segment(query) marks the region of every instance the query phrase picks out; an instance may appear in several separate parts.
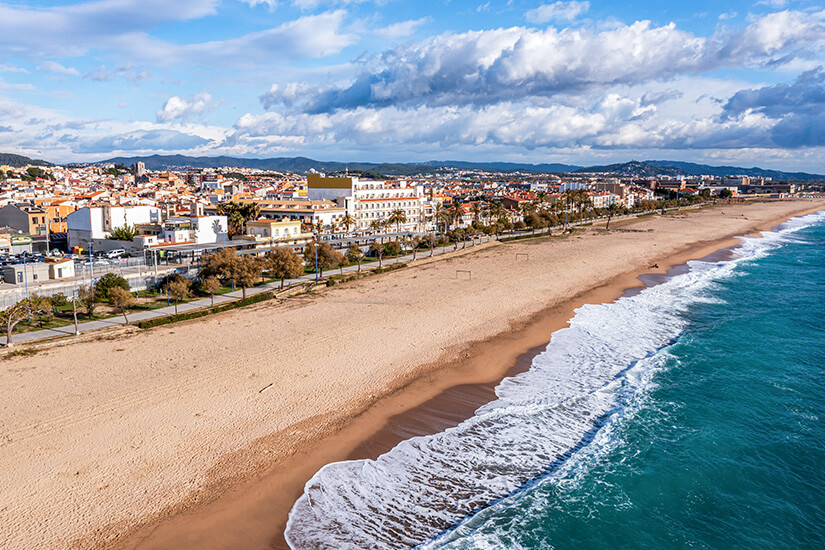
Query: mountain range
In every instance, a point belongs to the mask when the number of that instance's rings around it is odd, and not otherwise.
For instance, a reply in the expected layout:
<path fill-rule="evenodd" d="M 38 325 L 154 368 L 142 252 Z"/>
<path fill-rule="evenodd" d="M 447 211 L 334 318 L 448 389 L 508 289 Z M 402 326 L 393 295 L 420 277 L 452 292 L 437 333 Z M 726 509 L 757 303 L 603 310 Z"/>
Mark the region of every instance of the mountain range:
<path fill-rule="evenodd" d="M 170 168 L 206 168 L 233 167 L 299 173 L 306 173 L 312 170 L 328 173 L 344 171 L 365 172 L 397 176 L 409 176 L 419 174 L 433 174 L 447 168 L 457 170 L 480 170 L 504 172 L 557 173 L 587 173 L 610 174 L 622 177 L 640 177 L 706 175 L 718 176 L 737 175 L 771 178 L 775 180 L 810 181 L 825 181 L 825 175 L 800 172 L 786 172 L 755 167 L 715 166 L 678 161 L 659 160 L 639 161 L 588 167 L 555 163 L 536 164 L 503 162 L 431 161 L 416 163 L 384 163 L 320 161 L 304 157 L 282 157 L 262 159 L 254 159 L 225 156 L 205 157 L 195 157 L 180 155 L 153 155 L 136 157 L 117 157 L 93 163 L 98 165 L 120 163 L 128 166 L 140 161 L 150 170 L 158 170 Z M 0 163 L 18 167 L 29 164 L 46 165 L 51 163 L 18 155 L 0 153 Z"/>

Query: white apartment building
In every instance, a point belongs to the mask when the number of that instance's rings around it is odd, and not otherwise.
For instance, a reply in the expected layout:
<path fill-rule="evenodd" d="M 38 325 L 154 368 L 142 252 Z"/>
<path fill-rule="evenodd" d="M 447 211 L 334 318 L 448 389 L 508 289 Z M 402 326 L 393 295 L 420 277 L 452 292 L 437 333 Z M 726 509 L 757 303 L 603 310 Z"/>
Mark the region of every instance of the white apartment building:
<path fill-rule="evenodd" d="M 420 232 L 428 230 L 431 223 L 426 217 L 431 207 L 424 194 L 424 186 L 410 184 L 405 181 L 391 181 L 361 180 L 357 178 L 326 178 L 316 174 L 310 174 L 307 179 L 308 183 L 308 194 L 311 199 L 323 199 L 334 200 L 344 207 L 355 223 L 348 229 L 360 232 L 369 232 L 374 221 L 387 221 L 395 210 L 401 210 L 405 214 L 406 222 L 400 224 L 391 224 L 381 228 L 381 232 L 390 233 L 398 231 L 405 232 Z"/>

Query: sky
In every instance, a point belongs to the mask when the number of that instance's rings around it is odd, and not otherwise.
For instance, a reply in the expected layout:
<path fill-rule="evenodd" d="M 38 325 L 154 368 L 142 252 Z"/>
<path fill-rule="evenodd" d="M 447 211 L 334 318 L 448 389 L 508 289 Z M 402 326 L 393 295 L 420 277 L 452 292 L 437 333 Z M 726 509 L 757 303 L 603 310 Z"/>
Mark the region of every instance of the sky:
<path fill-rule="evenodd" d="M 389 162 L 451 160 L 589 164 L 655 159 L 825 172 L 825 7 L 812 1 L 796 0 L 662 2 L 650 0 L 599 1 L 325 0 L 97 0 L 73 2 L 0 0 L 0 150 L 63 163 L 150 154 L 221 155 L 261 158 L 301 155 L 322 160 Z"/>

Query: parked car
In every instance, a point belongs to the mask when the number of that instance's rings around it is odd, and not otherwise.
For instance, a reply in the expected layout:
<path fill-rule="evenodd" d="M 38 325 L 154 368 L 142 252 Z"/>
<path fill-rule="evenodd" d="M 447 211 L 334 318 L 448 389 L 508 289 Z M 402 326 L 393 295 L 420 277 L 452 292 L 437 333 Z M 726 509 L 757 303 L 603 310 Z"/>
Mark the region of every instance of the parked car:
<path fill-rule="evenodd" d="M 104 253 L 105 257 L 106 257 L 110 259 L 119 258 L 126 255 L 126 250 L 124 249 L 113 249 L 115 250 L 111 250 Z"/>

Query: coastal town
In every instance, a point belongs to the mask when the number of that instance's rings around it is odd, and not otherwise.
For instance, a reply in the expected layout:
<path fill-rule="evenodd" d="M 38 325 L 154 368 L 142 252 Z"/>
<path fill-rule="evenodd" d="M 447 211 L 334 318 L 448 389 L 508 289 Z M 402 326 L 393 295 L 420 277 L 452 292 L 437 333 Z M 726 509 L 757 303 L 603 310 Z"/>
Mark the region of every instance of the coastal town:
<path fill-rule="evenodd" d="M 117 271 L 136 290 L 144 290 L 183 265 L 199 264 L 201 256 L 225 248 L 258 256 L 281 246 L 300 252 L 311 243 L 328 243 L 344 253 L 353 241 L 368 255 L 374 255 L 369 246 L 377 239 L 401 250 L 428 246 L 427 240 L 446 242 L 511 231 L 528 230 L 706 200 L 790 196 L 818 191 L 815 186 L 744 176 L 687 176 L 625 177 L 602 173 L 548 174 L 443 168 L 432 173 L 393 178 L 372 173 L 294 174 L 235 167 L 147 169 L 142 161 L 129 166 L 112 164 L 74 166 L 0 165 L 0 258 L 3 280 L 0 303 L 5 308 L 36 292 L 45 295 L 61 293 L 69 297 L 107 272 Z"/>

